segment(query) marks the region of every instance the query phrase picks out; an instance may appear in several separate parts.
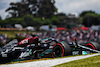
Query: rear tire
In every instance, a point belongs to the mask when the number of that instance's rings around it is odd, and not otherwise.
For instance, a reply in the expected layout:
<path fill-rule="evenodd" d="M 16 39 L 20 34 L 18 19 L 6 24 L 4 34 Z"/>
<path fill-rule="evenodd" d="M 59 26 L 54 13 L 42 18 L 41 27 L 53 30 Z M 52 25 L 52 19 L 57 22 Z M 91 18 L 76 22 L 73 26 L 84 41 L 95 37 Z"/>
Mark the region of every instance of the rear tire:
<path fill-rule="evenodd" d="M 53 46 L 52 51 L 52 57 L 56 58 L 57 57 L 62 57 L 67 55 L 71 55 L 72 53 L 70 46 L 64 41 L 59 43 L 58 43 Z"/>

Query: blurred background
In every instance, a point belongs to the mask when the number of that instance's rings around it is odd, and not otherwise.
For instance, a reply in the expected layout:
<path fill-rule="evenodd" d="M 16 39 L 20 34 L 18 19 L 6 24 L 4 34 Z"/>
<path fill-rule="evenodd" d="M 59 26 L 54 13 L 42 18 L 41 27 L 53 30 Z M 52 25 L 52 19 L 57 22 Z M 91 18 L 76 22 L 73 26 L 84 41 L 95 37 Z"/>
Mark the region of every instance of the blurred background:
<path fill-rule="evenodd" d="M 98 0 L 62 0 L 8 0 L 0 0 L 0 45 L 3 46 L 10 40 L 16 38 L 23 38 L 30 37 L 30 33 L 36 34 L 39 38 L 39 40 L 44 39 L 42 38 L 47 38 L 52 37 L 56 39 L 58 41 L 62 41 L 67 39 L 68 41 L 72 41 L 75 39 L 76 39 L 81 42 L 82 41 L 86 42 L 89 41 L 98 41 L 100 38 L 100 11 L 99 7 L 100 5 L 100 1 Z"/>

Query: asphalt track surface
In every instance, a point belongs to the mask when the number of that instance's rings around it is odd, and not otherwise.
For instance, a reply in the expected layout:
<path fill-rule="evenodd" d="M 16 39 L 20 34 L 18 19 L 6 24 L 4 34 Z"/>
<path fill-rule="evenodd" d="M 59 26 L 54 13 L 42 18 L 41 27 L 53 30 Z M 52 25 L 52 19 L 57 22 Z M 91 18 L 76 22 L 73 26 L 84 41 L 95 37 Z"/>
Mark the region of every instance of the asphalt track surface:
<path fill-rule="evenodd" d="M 87 55 L 77 56 L 64 58 L 59 58 L 50 60 L 46 60 L 36 61 L 24 63 L 11 64 L 5 65 L 0 65 L 0 67 L 50 67 L 61 64 L 66 63 L 72 61 L 78 60 L 91 57 L 95 56 L 100 55 L 100 53 L 95 53 L 97 54 Z"/>

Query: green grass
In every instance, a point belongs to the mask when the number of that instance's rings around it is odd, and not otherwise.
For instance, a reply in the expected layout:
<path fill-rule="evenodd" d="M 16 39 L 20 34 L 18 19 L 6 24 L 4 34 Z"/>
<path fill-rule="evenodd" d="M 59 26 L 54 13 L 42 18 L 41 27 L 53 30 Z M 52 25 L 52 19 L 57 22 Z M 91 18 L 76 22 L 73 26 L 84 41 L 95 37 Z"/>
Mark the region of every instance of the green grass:
<path fill-rule="evenodd" d="M 15 34 L 20 33 L 29 33 L 27 34 L 32 33 L 34 32 L 32 31 L 0 31 L 0 34 L 8 34 L 6 35 L 14 38 L 15 36 Z"/>
<path fill-rule="evenodd" d="M 96 56 L 84 59 L 74 61 L 62 64 L 55 66 L 53 67 L 100 67 L 100 55 L 99 55 L 97 56 Z"/>

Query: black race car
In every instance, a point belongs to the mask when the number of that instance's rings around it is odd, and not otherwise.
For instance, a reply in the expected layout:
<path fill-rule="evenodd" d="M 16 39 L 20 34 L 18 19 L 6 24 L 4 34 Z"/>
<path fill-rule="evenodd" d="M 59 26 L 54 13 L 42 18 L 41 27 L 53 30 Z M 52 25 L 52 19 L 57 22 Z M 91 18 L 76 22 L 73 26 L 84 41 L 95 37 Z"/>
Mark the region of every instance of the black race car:
<path fill-rule="evenodd" d="M 41 54 L 45 51 L 52 48 L 55 43 L 56 45 L 57 41 L 52 38 L 47 38 L 43 39 L 40 41 L 39 42 L 37 37 L 33 37 L 31 38 L 26 38 L 22 40 L 21 40 L 19 43 L 17 39 L 15 39 L 10 42 L 1 48 L 0 49 L 0 63 L 4 62 L 2 61 L 6 62 L 7 60 L 7 62 L 15 59 L 28 59 L 41 58 Z"/>

